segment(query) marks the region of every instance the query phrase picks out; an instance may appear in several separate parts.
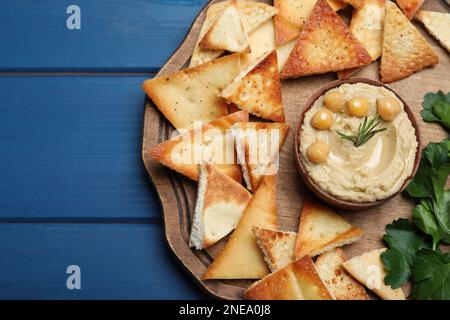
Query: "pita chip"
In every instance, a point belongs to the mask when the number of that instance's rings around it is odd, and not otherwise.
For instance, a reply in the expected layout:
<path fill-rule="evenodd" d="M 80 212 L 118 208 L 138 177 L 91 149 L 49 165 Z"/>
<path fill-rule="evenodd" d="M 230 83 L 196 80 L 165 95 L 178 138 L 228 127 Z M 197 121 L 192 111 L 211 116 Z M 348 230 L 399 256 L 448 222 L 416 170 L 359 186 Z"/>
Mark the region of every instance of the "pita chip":
<path fill-rule="evenodd" d="M 369 298 L 363 286 L 345 271 L 341 264 L 348 259 L 347 258 L 343 251 L 338 247 L 319 256 L 315 263 L 319 275 L 331 293 L 335 296 L 337 300 L 368 300 Z"/>
<path fill-rule="evenodd" d="M 353 34 L 367 50 L 373 61 L 377 60 L 381 55 L 384 18 L 384 10 L 385 0 L 366 0 L 362 5 L 354 10 L 353 13 L 349 29 Z M 355 68 L 337 72 L 340 79 L 347 78 L 359 69 Z"/>
<path fill-rule="evenodd" d="M 383 46 L 380 73 L 382 82 L 387 83 L 403 79 L 427 67 L 437 64 L 439 59 L 422 35 L 393 2 L 387 0 L 386 5 L 385 20 L 383 36 Z"/>
<path fill-rule="evenodd" d="M 290 41 L 298 37 L 299 34 L 315 5 L 318 0 L 274 0 L 274 6 L 280 11 L 274 18 L 276 33 L 276 42 L 277 46 L 281 46 Z M 329 5 L 336 11 L 346 6 L 346 4 L 338 0 L 327 0 Z"/>
<path fill-rule="evenodd" d="M 251 195 L 242 185 L 220 171 L 210 164 L 206 164 L 199 167 L 200 172 L 196 204 L 194 214 L 190 239 L 190 247 L 194 247 L 199 250 L 209 247 L 221 239 L 233 230 L 238 222 L 251 197 Z"/>
<path fill-rule="evenodd" d="M 277 52 L 274 50 L 261 56 L 240 73 L 219 95 L 221 97 L 254 115 L 259 117 L 277 122 L 284 122 L 284 113 L 281 92 L 281 84 L 278 71 Z"/>
<path fill-rule="evenodd" d="M 347 4 L 350 4 L 352 7 L 357 8 L 361 7 L 364 3 L 367 0 L 343 0 L 341 1 Z"/>
<path fill-rule="evenodd" d="M 446 48 L 450 54 L 450 13 L 442 13 L 438 12 L 426 11 L 421 10 L 416 14 L 416 18 L 423 23 L 428 32 L 436 39 L 440 42 L 442 46 Z"/>
<path fill-rule="evenodd" d="M 240 54 L 233 54 L 196 67 L 182 70 L 172 74 L 147 80 L 143 84 L 144 91 L 162 113 L 171 123 L 177 129 L 191 129 L 198 122 L 206 123 L 226 115 L 228 112 L 227 104 L 216 96 L 221 90 L 239 74 L 240 65 Z"/>
<path fill-rule="evenodd" d="M 423 4 L 425 0 L 396 0 L 396 1 L 398 5 L 404 13 L 407 18 L 411 20 Z"/>
<path fill-rule="evenodd" d="M 345 270 L 361 283 L 380 297 L 385 300 L 405 300 L 405 296 L 401 288 L 393 289 L 384 283 L 384 280 L 386 273 L 382 262 L 380 256 L 387 248 L 381 248 L 363 254 L 341 263 Z"/>
<path fill-rule="evenodd" d="M 312 257 L 328 251 L 334 248 L 355 242 L 360 239 L 363 234 L 361 229 L 351 225 L 329 208 L 317 202 L 305 199 L 300 219 L 299 229 L 296 244 L 295 253 L 295 257 L 298 258 L 308 255 Z"/>
<path fill-rule="evenodd" d="M 316 268 L 310 257 L 306 256 L 297 260 L 278 270 L 251 285 L 244 293 L 245 298 L 251 300 L 334 300 L 334 298 L 325 285 L 317 272 Z"/>
<path fill-rule="evenodd" d="M 277 270 L 294 261 L 294 255 L 295 243 L 297 235 L 295 232 L 281 231 L 257 227 L 253 227 L 253 232 L 255 235 L 257 243 L 264 255 L 264 259 L 272 272 Z"/>
<path fill-rule="evenodd" d="M 240 12 L 237 0 L 230 0 L 223 10 L 218 16 L 199 44 L 200 47 L 208 49 L 220 50 L 224 50 L 232 52 L 250 52 L 250 48 L 248 42 L 248 37 L 246 27 L 246 23 L 243 19 L 243 16 Z"/>
<path fill-rule="evenodd" d="M 227 131 L 235 123 L 244 121 L 248 121 L 248 112 L 244 111 L 240 111 L 223 117 L 213 121 L 201 127 L 195 128 L 170 140 L 165 141 L 153 147 L 146 153 L 149 157 L 178 172 L 197 182 L 199 178 L 198 164 L 207 162 L 215 164 L 218 170 L 239 182 L 241 181 L 241 171 L 236 161 L 234 151 L 234 141 L 229 135 Z M 202 143 L 208 140 L 208 144 Z"/>
<path fill-rule="evenodd" d="M 207 10 L 206 17 L 199 34 L 190 62 L 190 68 L 210 61 L 215 59 L 223 54 L 225 50 L 218 50 L 202 48 L 199 45 L 200 42 L 216 20 L 220 13 L 230 1 L 222 1 L 211 5 Z M 278 12 L 275 8 L 267 4 L 253 1 L 239 0 L 239 7 L 246 21 L 247 31 L 249 34 L 249 41 L 252 52 L 254 43 L 255 42 L 251 42 L 251 34 Z"/>
<path fill-rule="evenodd" d="M 276 202 L 276 179 L 275 175 L 267 175 L 263 179 L 258 189 L 254 194 L 247 206 L 235 230 L 223 249 L 208 268 L 206 272 L 203 276 L 203 280 L 210 279 L 260 279 L 270 272 L 264 261 L 263 255 L 257 244 L 256 239 L 252 231 L 252 227 L 273 228 L 278 228 Z"/>
<path fill-rule="evenodd" d="M 318 74 L 358 67 L 367 64 L 371 62 L 371 58 L 367 51 L 363 46 L 350 31 L 345 23 L 331 8 L 325 0 L 318 0 L 317 3 L 305 24 L 300 34 L 296 44 L 283 69 L 281 75 L 282 78 L 292 78 L 314 74 Z"/>
<path fill-rule="evenodd" d="M 233 126 L 231 132 L 235 139 L 238 162 L 241 164 L 246 185 L 249 190 L 253 191 L 257 189 L 262 178 L 268 174 L 275 174 L 278 170 L 278 166 L 279 154 L 289 131 L 289 125 L 285 123 L 273 123 L 249 122 L 247 123 L 238 123 Z"/>

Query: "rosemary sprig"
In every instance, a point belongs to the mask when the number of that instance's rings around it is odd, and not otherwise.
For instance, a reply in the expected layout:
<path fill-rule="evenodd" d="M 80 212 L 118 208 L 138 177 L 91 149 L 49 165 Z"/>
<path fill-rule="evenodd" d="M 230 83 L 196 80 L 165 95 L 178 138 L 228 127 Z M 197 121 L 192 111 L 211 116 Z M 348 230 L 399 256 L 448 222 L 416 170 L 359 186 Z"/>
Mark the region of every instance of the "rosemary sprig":
<path fill-rule="evenodd" d="M 376 129 L 377 125 L 381 123 L 379 116 L 374 116 L 369 122 L 366 116 L 363 121 L 359 126 L 356 135 L 346 134 L 338 131 L 337 133 L 343 138 L 351 141 L 354 143 L 355 147 L 359 147 L 363 145 L 369 141 L 373 137 L 378 133 L 386 130 L 388 128 Z"/>

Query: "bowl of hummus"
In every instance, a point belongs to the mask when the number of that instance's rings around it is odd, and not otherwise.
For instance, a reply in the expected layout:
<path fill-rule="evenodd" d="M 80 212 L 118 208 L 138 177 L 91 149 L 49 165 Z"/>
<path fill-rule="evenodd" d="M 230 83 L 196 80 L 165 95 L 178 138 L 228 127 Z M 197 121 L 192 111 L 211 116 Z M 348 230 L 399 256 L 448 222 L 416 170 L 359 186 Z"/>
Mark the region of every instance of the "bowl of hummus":
<path fill-rule="evenodd" d="M 420 134 L 418 125 L 412 112 L 402 98 L 389 88 L 378 82 L 361 77 L 332 82 L 314 94 L 307 103 L 298 120 L 295 137 L 295 150 L 298 171 L 305 184 L 322 200 L 334 206 L 348 210 L 360 210 L 372 208 L 390 199 L 404 190 L 417 170 L 420 160 Z"/>

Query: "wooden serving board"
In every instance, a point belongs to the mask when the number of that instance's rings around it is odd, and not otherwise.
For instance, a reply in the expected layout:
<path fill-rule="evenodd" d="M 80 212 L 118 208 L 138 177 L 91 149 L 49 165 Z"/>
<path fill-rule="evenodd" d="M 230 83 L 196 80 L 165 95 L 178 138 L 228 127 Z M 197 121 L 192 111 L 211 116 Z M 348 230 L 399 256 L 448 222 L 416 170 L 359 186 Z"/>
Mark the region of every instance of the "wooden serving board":
<path fill-rule="evenodd" d="M 144 163 L 159 196 L 163 212 L 165 233 L 169 246 L 181 263 L 207 292 L 218 298 L 229 299 L 243 299 L 243 289 L 252 284 L 251 280 L 200 280 L 203 273 L 223 246 L 227 238 L 207 250 L 199 251 L 189 248 L 188 243 L 192 219 L 196 198 L 196 183 L 164 167 L 147 156 L 145 150 L 169 138 L 173 128 L 151 102 L 147 99 L 145 108 L 142 155 Z M 296 231 L 304 197 L 313 197 L 301 181 L 296 168 L 294 150 L 294 139 L 295 123 L 307 100 L 313 93 L 326 84 L 337 79 L 334 73 L 291 80 L 283 81 L 282 86 L 283 100 L 287 122 L 291 125 L 291 129 L 280 156 L 280 169 L 278 175 L 278 191 L 277 196 L 279 221 L 282 229 Z M 440 141 L 448 135 L 439 125 L 422 122 L 419 114 L 423 97 L 427 92 L 440 90 L 450 91 L 450 55 L 417 24 L 439 57 L 441 62 L 435 67 L 427 69 L 408 78 L 388 85 L 406 101 L 413 110 L 420 124 L 423 147 L 431 141 Z M 384 233 L 385 225 L 400 217 L 410 217 L 414 203 L 401 194 L 386 203 L 374 209 L 357 212 L 345 212 L 338 210 L 349 222 L 364 229 L 365 234 L 361 240 L 343 248 L 349 257 L 383 246 L 381 238 Z M 179 70 L 187 66 L 204 19 L 207 7 L 219 0 L 212 0 L 200 13 L 194 22 L 185 40 L 156 76 L 166 75 Z M 378 73 L 379 63 L 377 62 L 359 71 L 355 76 L 379 80 Z M 435 11 L 448 12 L 449 9 L 443 1 L 435 0 L 425 2 L 423 9 Z"/>

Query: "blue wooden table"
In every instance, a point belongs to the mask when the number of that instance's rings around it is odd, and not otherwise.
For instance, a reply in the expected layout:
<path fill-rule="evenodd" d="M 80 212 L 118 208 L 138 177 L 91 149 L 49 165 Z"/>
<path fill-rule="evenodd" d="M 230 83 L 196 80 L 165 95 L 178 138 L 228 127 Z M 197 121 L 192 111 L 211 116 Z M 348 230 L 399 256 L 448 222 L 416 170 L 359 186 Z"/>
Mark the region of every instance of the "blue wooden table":
<path fill-rule="evenodd" d="M 140 86 L 144 79 L 152 77 L 182 41 L 197 13 L 206 4 L 206 0 L 78 0 L 6 1 L 0 1 L 0 289 L 0 299 L 197 299 L 206 297 L 172 256 L 164 241 L 159 203 L 144 171 L 140 156 L 140 143 L 144 96 Z"/>

